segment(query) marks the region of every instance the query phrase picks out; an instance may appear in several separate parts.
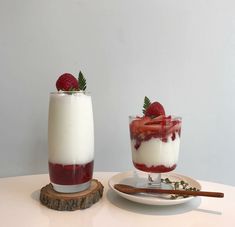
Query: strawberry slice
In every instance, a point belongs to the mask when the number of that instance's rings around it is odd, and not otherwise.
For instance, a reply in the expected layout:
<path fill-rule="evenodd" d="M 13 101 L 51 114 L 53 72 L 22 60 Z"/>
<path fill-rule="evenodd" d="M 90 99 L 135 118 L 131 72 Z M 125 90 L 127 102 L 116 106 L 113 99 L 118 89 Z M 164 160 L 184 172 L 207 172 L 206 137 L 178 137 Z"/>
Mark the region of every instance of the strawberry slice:
<path fill-rule="evenodd" d="M 146 109 L 145 116 L 154 117 L 152 116 L 157 117 L 161 115 L 165 115 L 165 111 L 162 105 L 158 102 L 154 102 Z"/>
<path fill-rule="evenodd" d="M 180 131 L 181 127 L 181 121 L 177 120 L 174 120 L 170 126 L 170 127 L 167 128 L 167 134 L 175 133 L 176 132 Z"/>
<path fill-rule="evenodd" d="M 170 116 L 172 115 L 167 116 L 161 115 L 159 116 L 154 118 L 150 121 L 144 124 L 148 125 L 157 124 L 161 124 L 165 125 L 170 122 L 172 117 Z"/>
<path fill-rule="evenodd" d="M 159 124 L 160 125 L 156 124 L 154 125 L 146 125 L 142 126 L 139 128 L 139 132 L 142 133 L 147 136 L 148 135 L 154 135 L 154 134 L 159 136 L 161 134 L 162 130 L 162 126 Z"/>
<path fill-rule="evenodd" d="M 63 91 L 67 91 L 78 90 L 79 84 L 78 86 L 78 81 L 73 75 L 68 73 L 65 73 L 61 75 L 58 79 L 56 83 L 56 87 L 58 91 L 62 90 Z"/>
<path fill-rule="evenodd" d="M 130 128 L 131 134 L 135 136 L 136 135 L 141 132 L 140 128 L 145 125 L 145 124 L 151 120 L 151 118 L 147 117 L 143 116 L 145 117 L 139 117 L 134 120 L 130 123 Z"/>

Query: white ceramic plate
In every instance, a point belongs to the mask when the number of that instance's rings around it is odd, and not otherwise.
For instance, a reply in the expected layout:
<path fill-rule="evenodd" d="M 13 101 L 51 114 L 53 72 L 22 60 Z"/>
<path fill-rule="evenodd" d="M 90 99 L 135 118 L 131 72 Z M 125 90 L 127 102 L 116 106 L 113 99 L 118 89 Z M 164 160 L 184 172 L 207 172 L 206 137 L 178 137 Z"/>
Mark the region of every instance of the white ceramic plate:
<path fill-rule="evenodd" d="M 195 197 L 190 196 L 186 198 L 180 197 L 176 199 L 170 199 L 169 196 L 165 196 L 153 195 L 154 194 L 149 195 L 141 193 L 139 194 L 131 195 L 123 193 L 115 189 L 114 186 L 116 184 L 126 184 L 130 185 L 135 186 L 138 178 L 137 173 L 134 171 L 128 171 L 130 172 L 125 172 L 115 175 L 110 179 L 109 180 L 109 185 L 111 189 L 122 197 L 134 202 L 150 205 L 174 205 L 184 203 L 189 201 Z M 168 173 L 164 173 L 162 174 L 162 178 L 168 178 L 172 181 L 180 181 L 182 180 L 188 183 L 190 187 L 194 187 L 200 190 L 201 190 L 201 186 L 200 183 L 193 179 L 189 177 L 172 172 Z"/>

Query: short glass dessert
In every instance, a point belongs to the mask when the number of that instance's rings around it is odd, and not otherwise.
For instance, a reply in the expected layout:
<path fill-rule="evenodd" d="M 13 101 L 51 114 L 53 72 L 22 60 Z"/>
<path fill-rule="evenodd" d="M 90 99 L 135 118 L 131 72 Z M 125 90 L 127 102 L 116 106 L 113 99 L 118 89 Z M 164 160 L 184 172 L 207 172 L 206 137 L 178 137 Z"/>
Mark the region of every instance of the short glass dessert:
<path fill-rule="evenodd" d="M 134 165 L 136 169 L 141 171 L 147 174 L 148 178 L 147 182 L 148 186 L 153 187 L 161 187 L 161 173 L 169 172 L 175 169 L 177 165 L 179 155 L 180 145 L 181 127 L 182 121 L 181 117 L 171 116 L 166 116 L 164 111 L 164 113 L 160 115 L 159 114 L 147 116 L 145 115 L 141 117 L 131 116 L 129 118 L 129 123 L 131 144 L 132 160 Z"/>
<path fill-rule="evenodd" d="M 48 129 L 48 144 L 49 166 L 49 170 L 50 180 L 53 186 L 54 190 L 64 193 L 72 193 L 82 191 L 89 188 L 93 173 L 94 153 L 94 130 L 93 119 L 92 102 L 90 94 L 84 91 L 59 91 L 50 93 L 50 95 Z"/>

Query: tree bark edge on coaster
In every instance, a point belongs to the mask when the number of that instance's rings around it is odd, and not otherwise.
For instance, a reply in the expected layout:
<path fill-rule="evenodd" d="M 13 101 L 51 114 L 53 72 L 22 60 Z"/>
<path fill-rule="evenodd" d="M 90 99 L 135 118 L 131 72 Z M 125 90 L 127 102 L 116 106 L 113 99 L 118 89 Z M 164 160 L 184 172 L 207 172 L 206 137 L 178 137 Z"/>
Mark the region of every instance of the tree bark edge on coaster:
<path fill-rule="evenodd" d="M 97 180 L 92 178 L 91 185 L 87 190 L 75 193 L 61 193 L 54 190 L 52 184 L 48 184 L 42 188 L 41 187 L 40 196 L 40 202 L 47 207 L 51 209 L 62 211 L 71 211 L 89 208 L 91 206 L 97 202 L 102 198 L 103 194 L 103 185 Z"/>

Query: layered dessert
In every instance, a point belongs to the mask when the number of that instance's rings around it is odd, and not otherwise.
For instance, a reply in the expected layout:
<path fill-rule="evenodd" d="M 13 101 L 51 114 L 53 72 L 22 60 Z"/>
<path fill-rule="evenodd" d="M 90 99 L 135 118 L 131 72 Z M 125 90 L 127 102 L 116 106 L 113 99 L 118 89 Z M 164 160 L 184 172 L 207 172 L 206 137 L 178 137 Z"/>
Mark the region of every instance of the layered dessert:
<path fill-rule="evenodd" d="M 76 192 L 87 188 L 92 177 L 93 172 L 94 148 L 94 134 L 93 117 L 91 96 L 83 90 L 77 90 L 77 80 L 74 86 L 71 81 L 71 77 L 62 77 L 68 80 L 63 79 L 61 83 L 57 83 L 59 87 L 63 87 L 65 89 L 58 89 L 59 91 L 50 94 L 49 112 L 48 131 L 48 147 L 49 173 L 51 182 L 55 190 L 63 192 Z"/>
<path fill-rule="evenodd" d="M 165 111 L 162 105 L 158 102 L 151 103 L 148 98 L 148 102 L 144 104 L 144 116 L 130 117 L 130 133 L 131 143 L 132 159 L 134 166 L 138 169 L 142 171 L 156 173 L 160 173 L 167 172 L 171 171 L 175 169 L 178 161 L 180 143 L 181 123 L 181 118 L 172 116 L 171 115 L 167 116 L 165 115 Z"/>

